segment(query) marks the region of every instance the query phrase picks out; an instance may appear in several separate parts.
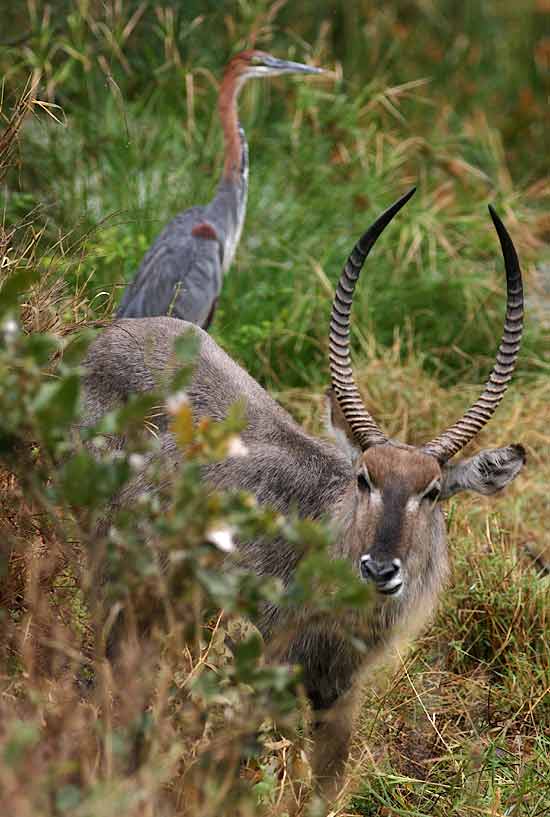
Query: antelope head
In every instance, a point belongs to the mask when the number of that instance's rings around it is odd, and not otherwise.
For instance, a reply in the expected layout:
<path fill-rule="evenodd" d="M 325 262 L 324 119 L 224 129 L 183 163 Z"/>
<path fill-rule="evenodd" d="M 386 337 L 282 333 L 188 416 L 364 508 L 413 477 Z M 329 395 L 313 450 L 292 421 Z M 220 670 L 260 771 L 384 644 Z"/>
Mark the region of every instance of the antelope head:
<path fill-rule="evenodd" d="M 455 464 L 450 461 L 488 422 L 501 400 L 512 376 L 520 346 L 523 321 L 523 298 L 521 273 L 516 252 L 510 237 L 494 210 L 489 207 L 491 217 L 499 238 L 505 263 L 507 286 L 507 305 L 503 333 L 493 369 L 480 397 L 455 424 L 431 441 L 418 447 L 403 444 L 386 436 L 365 407 L 353 378 L 350 359 L 350 315 L 355 286 L 367 255 L 385 227 L 414 193 L 414 188 L 382 214 L 356 244 L 342 272 L 333 301 L 329 340 L 332 387 L 329 391 L 329 425 L 349 455 L 355 474 L 355 486 L 347 493 L 342 514 L 348 520 L 341 545 L 358 566 L 364 579 L 372 582 L 381 595 L 389 597 L 417 594 L 434 573 L 445 574 L 447 558 L 445 525 L 440 502 L 463 489 L 488 495 L 500 490 L 515 478 L 525 462 L 525 450 L 517 444 L 498 449 L 487 449 Z"/>

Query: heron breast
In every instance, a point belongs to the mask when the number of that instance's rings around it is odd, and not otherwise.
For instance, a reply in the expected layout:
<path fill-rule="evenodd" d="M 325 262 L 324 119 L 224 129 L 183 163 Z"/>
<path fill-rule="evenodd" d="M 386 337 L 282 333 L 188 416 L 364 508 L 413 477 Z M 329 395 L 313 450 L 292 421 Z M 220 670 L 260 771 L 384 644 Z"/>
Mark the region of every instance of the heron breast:
<path fill-rule="evenodd" d="M 208 222 L 203 222 L 194 226 L 191 232 L 192 235 L 206 240 L 211 240 L 218 241 L 218 235 L 214 227 Z"/>

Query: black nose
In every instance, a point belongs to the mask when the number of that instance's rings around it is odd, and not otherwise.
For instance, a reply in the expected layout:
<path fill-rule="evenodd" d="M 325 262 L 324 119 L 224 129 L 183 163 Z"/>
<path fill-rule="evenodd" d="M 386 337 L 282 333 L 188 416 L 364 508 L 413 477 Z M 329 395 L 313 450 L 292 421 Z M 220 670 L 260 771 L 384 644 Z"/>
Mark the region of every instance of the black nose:
<path fill-rule="evenodd" d="M 403 583 L 401 575 L 401 559 L 395 558 L 388 560 L 373 559 L 369 553 L 361 557 L 361 571 L 364 578 L 374 581 L 379 591 L 384 594 L 389 595 L 396 594 L 401 588 Z"/>

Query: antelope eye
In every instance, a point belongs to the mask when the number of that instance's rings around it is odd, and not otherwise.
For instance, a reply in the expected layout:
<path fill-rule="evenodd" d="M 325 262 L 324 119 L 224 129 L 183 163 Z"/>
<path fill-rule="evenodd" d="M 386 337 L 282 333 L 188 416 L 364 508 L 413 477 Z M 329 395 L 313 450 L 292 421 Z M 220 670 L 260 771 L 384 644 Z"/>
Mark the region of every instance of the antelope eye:
<path fill-rule="evenodd" d="M 360 471 L 357 477 L 357 484 L 360 491 L 370 491 L 370 485 L 363 471 Z"/>
<path fill-rule="evenodd" d="M 423 498 L 432 503 L 435 503 L 439 498 L 441 491 L 439 486 L 435 485 L 425 494 Z"/>

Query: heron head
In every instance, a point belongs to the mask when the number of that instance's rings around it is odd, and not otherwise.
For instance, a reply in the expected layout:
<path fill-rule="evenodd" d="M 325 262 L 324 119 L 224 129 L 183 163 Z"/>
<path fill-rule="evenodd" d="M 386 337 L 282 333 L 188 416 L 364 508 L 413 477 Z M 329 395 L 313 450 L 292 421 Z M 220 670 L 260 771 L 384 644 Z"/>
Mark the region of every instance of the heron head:
<path fill-rule="evenodd" d="M 230 61 L 228 69 L 235 73 L 241 81 L 253 77 L 264 77 L 290 73 L 313 74 L 325 73 L 323 69 L 292 61 L 280 59 L 260 50 L 247 50 L 239 53 Z"/>

